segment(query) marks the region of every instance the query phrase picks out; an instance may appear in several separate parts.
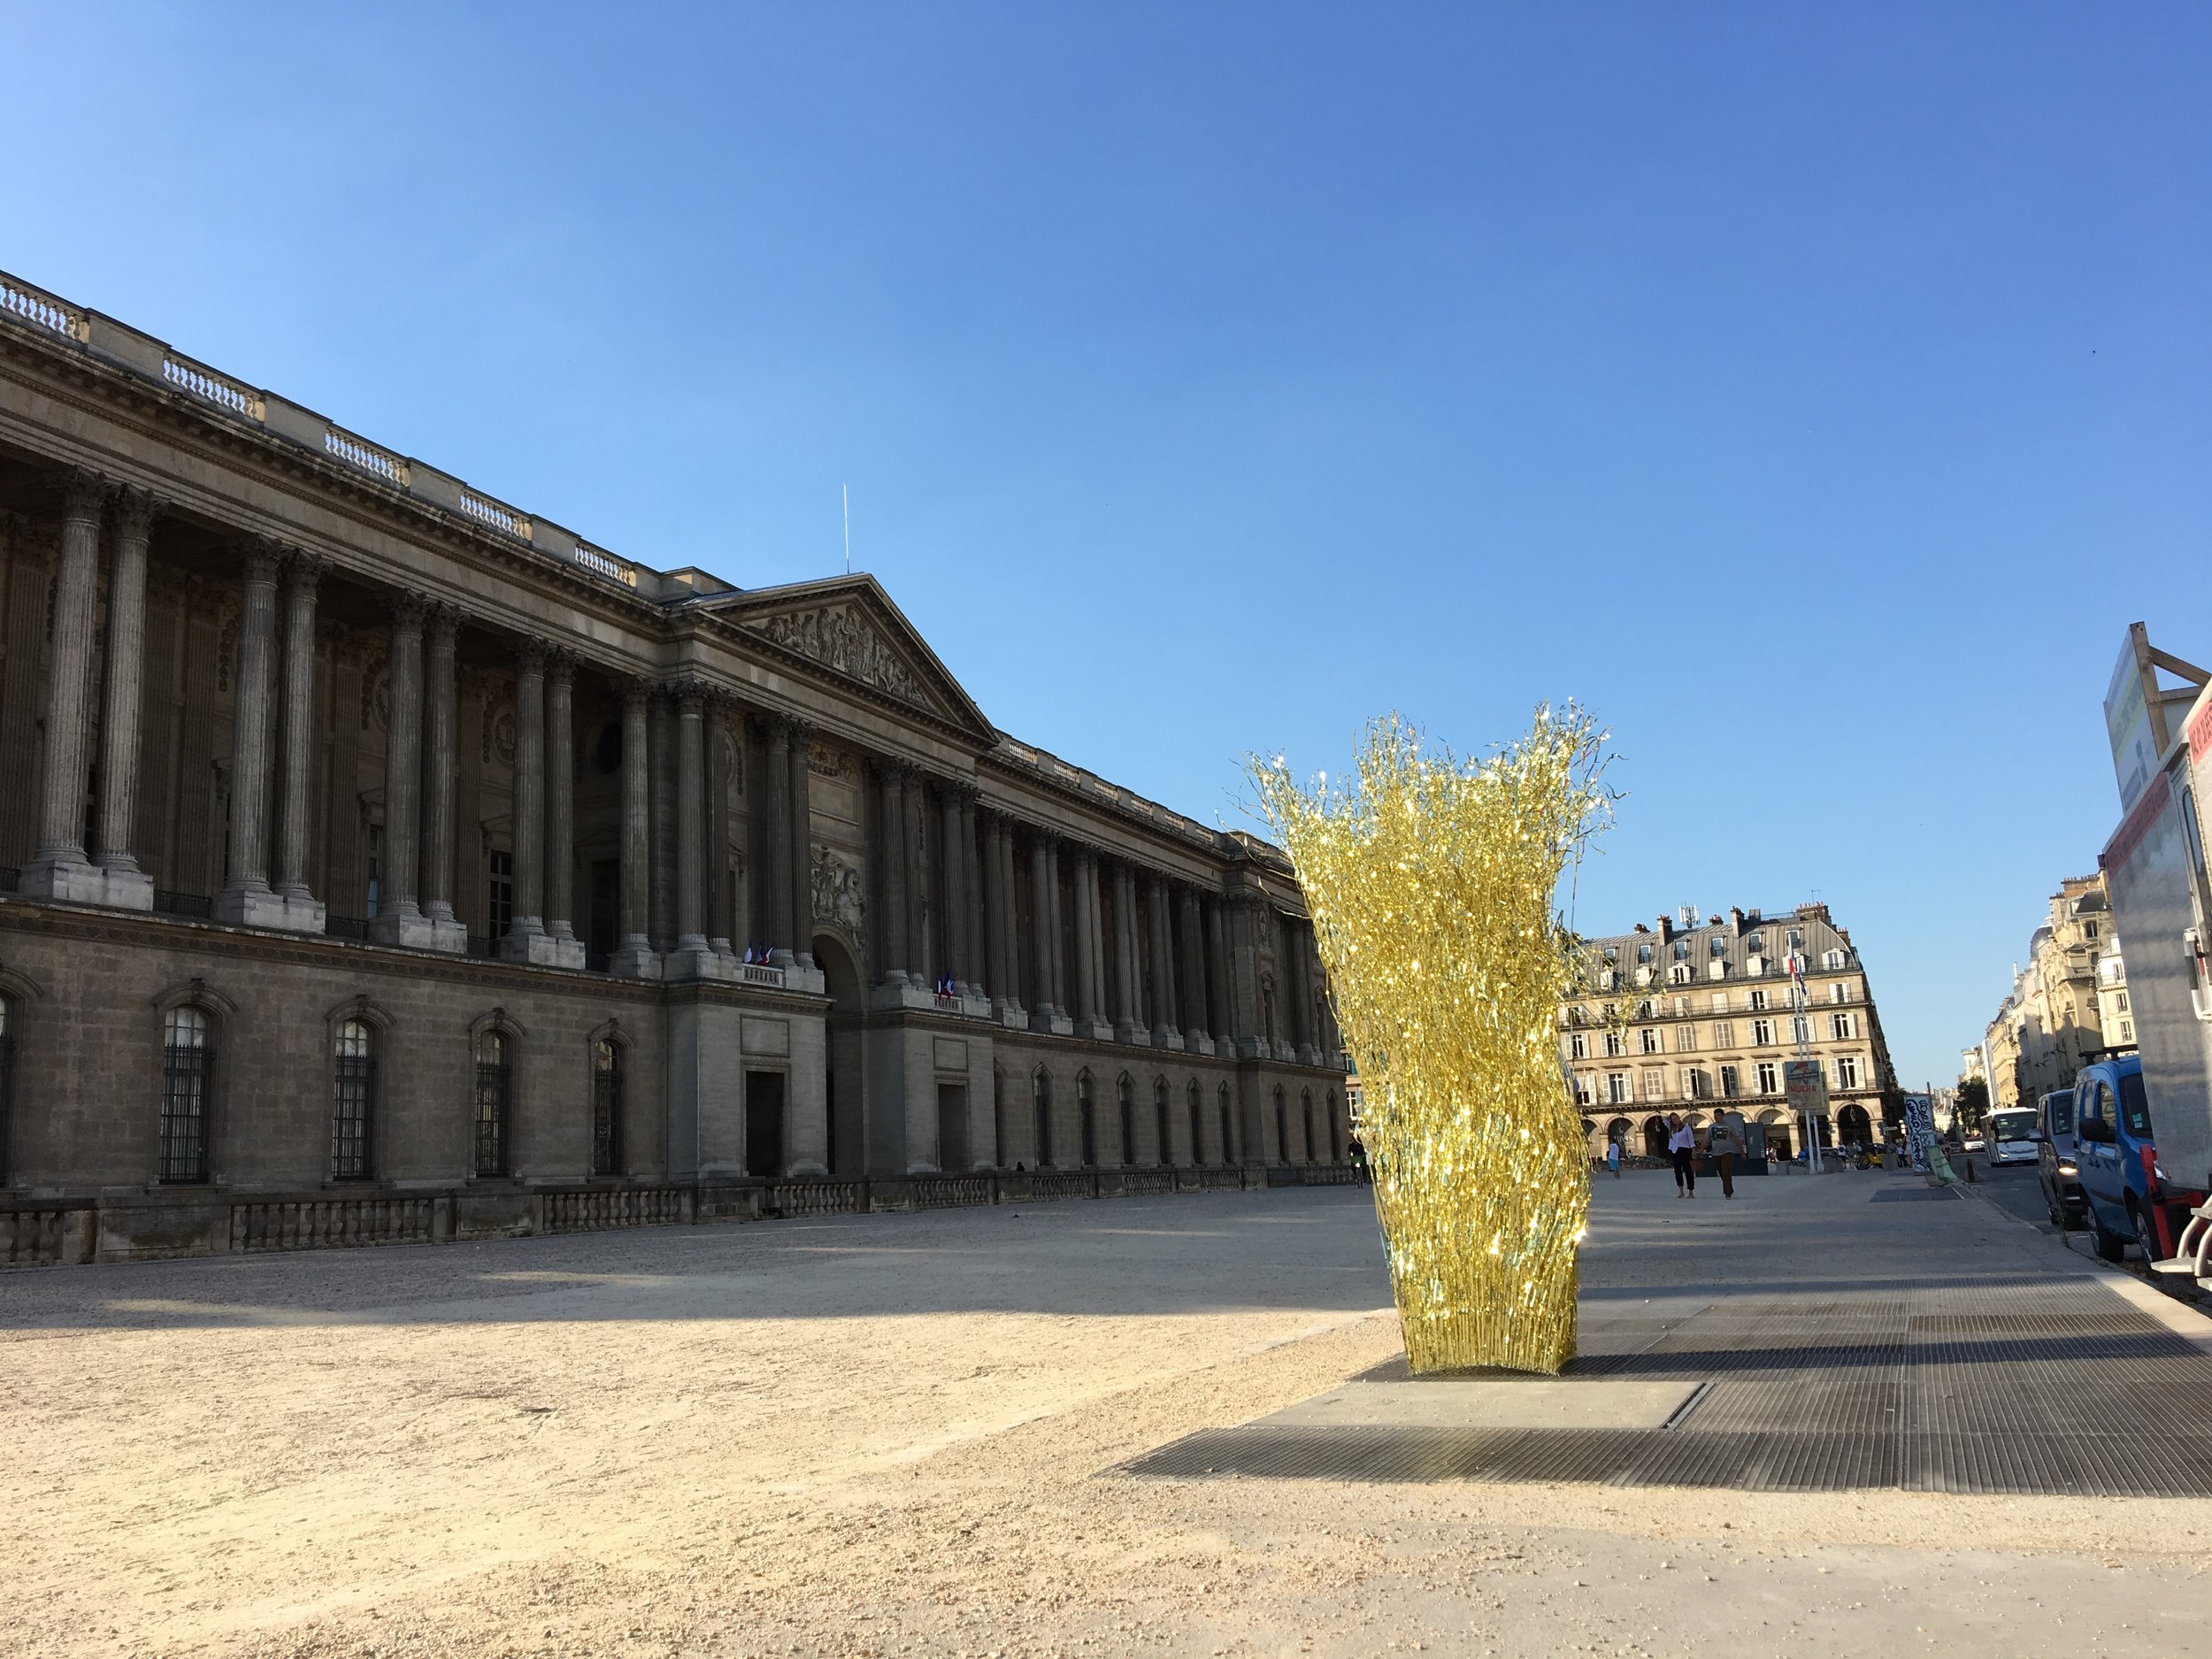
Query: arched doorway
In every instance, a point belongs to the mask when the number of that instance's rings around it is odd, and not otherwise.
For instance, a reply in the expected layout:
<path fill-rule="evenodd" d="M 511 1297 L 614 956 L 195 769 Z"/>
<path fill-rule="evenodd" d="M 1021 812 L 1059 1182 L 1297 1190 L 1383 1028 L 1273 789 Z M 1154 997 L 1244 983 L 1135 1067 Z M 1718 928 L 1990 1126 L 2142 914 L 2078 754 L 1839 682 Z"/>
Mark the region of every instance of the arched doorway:
<path fill-rule="evenodd" d="M 1621 1144 L 1624 1156 L 1628 1155 L 1632 1148 L 1634 1125 L 1631 1120 L 1625 1118 L 1617 1117 L 1608 1124 L 1607 1137 L 1609 1141 L 1617 1141 Z"/>
<path fill-rule="evenodd" d="M 1863 1106 L 1851 1102 L 1841 1107 L 1837 1115 L 1838 1130 L 1843 1145 L 1852 1147 L 1870 1143 L 1874 1139 L 1870 1115 Z"/>
<path fill-rule="evenodd" d="M 826 1019 L 826 1087 L 828 1129 L 826 1163 L 833 1176 L 854 1179 L 865 1173 L 868 1156 L 863 1021 L 864 1000 L 860 977 L 849 949 L 833 934 L 817 934 L 811 945 L 815 962 L 824 973 L 832 1004 Z"/>
<path fill-rule="evenodd" d="M 1646 1118 L 1643 1126 L 1646 1156 L 1663 1160 L 1669 1156 L 1668 1144 L 1671 1130 L 1664 1118 L 1657 1115 Z"/>
<path fill-rule="evenodd" d="M 1778 1158 L 1787 1161 L 1792 1156 L 1792 1140 L 1790 1125 L 1786 1114 L 1778 1110 L 1769 1109 L 1759 1112 L 1758 1120 L 1763 1128 L 1768 1147 L 1773 1149 Z"/>

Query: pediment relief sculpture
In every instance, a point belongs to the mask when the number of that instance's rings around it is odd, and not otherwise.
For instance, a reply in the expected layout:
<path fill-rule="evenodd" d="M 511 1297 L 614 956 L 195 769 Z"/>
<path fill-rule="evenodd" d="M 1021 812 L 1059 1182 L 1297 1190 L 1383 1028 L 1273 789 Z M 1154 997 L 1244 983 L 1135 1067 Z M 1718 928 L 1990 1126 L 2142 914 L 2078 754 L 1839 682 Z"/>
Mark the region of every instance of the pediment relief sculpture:
<path fill-rule="evenodd" d="M 772 642 L 821 663 L 837 672 L 922 709 L 933 707 L 911 670 L 852 602 L 842 601 L 772 616 L 749 625 Z"/>
<path fill-rule="evenodd" d="M 856 942 L 864 938 L 864 875 L 857 859 L 820 842 L 813 846 L 811 884 L 813 915 L 817 922 L 841 928 Z"/>

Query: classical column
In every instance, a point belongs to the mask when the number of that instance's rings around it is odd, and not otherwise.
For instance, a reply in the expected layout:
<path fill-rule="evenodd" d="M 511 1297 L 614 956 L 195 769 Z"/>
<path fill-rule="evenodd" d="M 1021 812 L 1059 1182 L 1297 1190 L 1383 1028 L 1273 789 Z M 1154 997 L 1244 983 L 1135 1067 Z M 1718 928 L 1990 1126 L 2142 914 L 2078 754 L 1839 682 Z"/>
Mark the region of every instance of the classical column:
<path fill-rule="evenodd" d="M 904 883 L 907 964 L 911 981 L 934 991 L 937 978 L 927 936 L 927 872 L 923 833 L 926 782 L 918 772 L 909 772 L 903 799 L 901 856 L 907 871 Z"/>
<path fill-rule="evenodd" d="M 1058 953 L 1055 931 L 1049 832 L 1039 830 L 1031 836 L 1031 876 L 1033 912 L 1032 1021 L 1033 1028 L 1048 1032 L 1057 1010 L 1054 1002 L 1054 964 Z"/>
<path fill-rule="evenodd" d="M 955 994 L 964 996 L 969 991 L 966 951 L 967 897 L 966 891 L 967 860 L 960 854 L 963 792 L 959 785 L 946 784 L 939 790 L 941 884 L 943 897 L 944 971 L 952 978 Z"/>
<path fill-rule="evenodd" d="M 422 818 L 422 901 L 439 948 L 465 953 L 467 928 L 456 916 L 456 802 L 457 784 L 457 641 L 462 614 L 453 606 L 439 603 L 430 606 L 426 627 L 424 802 Z"/>
<path fill-rule="evenodd" d="M 114 518 L 114 546 L 109 588 L 105 696 L 102 728 L 104 749 L 100 769 L 99 864 L 107 904 L 150 909 L 152 879 L 141 870 L 130 849 L 136 815 L 143 694 L 146 568 L 150 527 L 159 504 L 145 492 L 126 488 L 118 497 Z"/>
<path fill-rule="evenodd" d="M 35 861 L 22 872 L 21 890 L 27 894 L 92 902 L 103 902 L 105 884 L 88 862 L 83 833 L 85 803 L 91 759 L 90 702 L 100 525 L 109 486 L 95 473 L 75 469 L 66 476 L 53 599 L 39 836 Z"/>
<path fill-rule="evenodd" d="M 692 972 L 699 972 L 699 958 L 712 956 L 703 929 L 702 879 L 703 874 L 704 794 L 703 768 L 703 692 L 696 682 L 686 681 L 677 692 L 677 847 L 676 901 L 677 952 Z"/>
<path fill-rule="evenodd" d="M 795 964 L 795 956 L 789 932 L 794 910 L 790 894 L 794 866 L 791 841 L 792 816 L 788 797 L 790 780 L 791 721 L 782 716 L 771 716 L 764 719 L 767 786 L 763 809 L 765 814 L 763 840 L 766 858 L 763 942 L 771 947 L 770 961 L 779 965 Z"/>
<path fill-rule="evenodd" d="M 1220 898 L 1208 895 L 1202 901 L 1208 965 L 1208 1028 L 1216 1039 L 1217 1053 L 1225 1048 L 1233 1056 L 1232 1000 L 1225 931 Z"/>
<path fill-rule="evenodd" d="M 547 934 L 556 941 L 562 964 L 582 968 L 584 950 L 573 930 L 573 812 L 574 756 L 572 734 L 572 696 L 575 658 L 569 651 L 556 649 L 548 653 L 545 686 L 547 818 L 544 889 L 544 925 Z"/>
<path fill-rule="evenodd" d="M 705 900 L 709 943 L 718 957 L 733 963 L 735 951 L 730 929 L 733 907 L 729 864 L 729 771 L 727 737 L 733 717 L 733 706 L 726 695 L 718 693 L 710 697 L 706 706 L 704 736 L 706 749 Z"/>
<path fill-rule="evenodd" d="M 1073 990 L 1074 1011 L 1079 1035 L 1091 1035 L 1099 1014 L 1095 972 L 1096 933 L 1094 907 L 1095 874 L 1094 856 L 1088 849 L 1079 847 L 1074 853 L 1076 977 Z"/>
<path fill-rule="evenodd" d="M 393 597 L 388 652 L 388 685 L 382 881 L 377 914 L 372 924 L 372 936 L 388 944 L 416 945 L 428 942 L 418 896 L 424 597 L 403 589 Z"/>
<path fill-rule="evenodd" d="M 1113 871 L 1113 983 L 1115 1040 L 1128 1044 L 1148 1041 L 1141 1008 L 1135 941 L 1134 884 L 1131 869 L 1125 860 L 1116 860 Z"/>
<path fill-rule="evenodd" d="M 1165 877 L 1156 872 L 1149 876 L 1148 910 L 1150 957 L 1154 986 L 1153 1038 L 1156 1048 L 1181 1047 L 1180 1034 L 1176 1025 L 1177 995 L 1172 954 L 1169 887 Z"/>
<path fill-rule="evenodd" d="M 816 965 L 810 951 L 813 934 L 810 764 L 813 728 L 803 721 L 791 722 L 787 795 L 790 825 L 790 874 L 787 893 L 789 947 L 797 966 L 811 972 Z"/>
<path fill-rule="evenodd" d="M 1240 1059 L 1267 1058 L 1266 1036 L 1261 1026 L 1257 961 L 1259 902 L 1245 894 L 1233 900 L 1226 921 L 1230 947 L 1232 1033 Z"/>
<path fill-rule="evenodd" d="M 908 942 L 904 919 L 906 912 L 906 872 L 903 853 L 906 769 L 896 762 L 884 762 L 878 767 L 879 804 L 881 914 L 877 930 L 881 955 L 882 983 L 889 987 L 902 987 L 909 981 L 904 956 Z"/>
<path fill-rule="evenodd" d="M 657 949 L 665 950 L 673 948 L 675 933 L 675 715 L 672 702 L 664 688 L 656 686 L 648 706 L 649 738 L 648 750 L 650 852 L 648 864 L 649 901 L 648 934 Z"/>
<path fill-rule="evenodd" d="M 660 966 L 650 942 L 650 889 L 651 817 L 649 716 L 650 685 L 641 677 L 623 680 L 622 803 L 619 883 L 621 941 L 611 964 L 611 972 L 628 978 L 658 978 Z"/>
<path fill-rule="evenodd" d="M 1013 933 L 1010 923 L 1014 892 L 1006 866 L 1008 830 L 1004 816 L 992 810 L 985 824 L 985 884 L 987 911 L 985 928 L 987 988 L 993 999 L 995 1018 L 1004 1018 L 1009 1011 L 1019 1011 L 1019 1001 Z"/>
<path fill-rule="evenodd" d="M 1308 1065 L 1320 1065 L 1323 1062 L 1317 999 L 1318 960 L 1310 921 L 1303 918 L 1293 919 L 1287 926 L 1291 953 L 1296 964 L 1297 1011 L 1296 1033 L 1299 1061 Z"/>
<path fill-rule="evenodd" d="M 969 992 L 979 997 L 986 995 L 986 956 L 982 862 L 979 849 L 977 790 L 970 785 L 960 791 L 960 853 L 967 904 L 964 912 L 966 950 L 964 974 Z"/>
<path fill-rule="evenodd" d="M 229 818 L 229 878 L 213 909 L 216 919 L 258 926 L 278 926 L 283 907 L 268 885 L 266 851 L 271 762 L 272 668 L 278 556 L 273 545 L 256 539 L 245 554 L 236 664 L 234 755 Z"/>
<path fill-rule="evenodd" d="M 536 639 L 525 638 L 518 648 L 514 702 L 516 735 L 511 814 L 514 877 L 513 912 L 509 931 L 500 948 L 503 956 L 521 961 L 549 960 L 551 954 L 542 926 L 544 804 L 544 678 L 547 648 Z"/>
<path fill-rule="evenodd" d="M 1179 918 L 1181 949 L 1179 972 L 1182 998 L 1182 1019 L 1186 1047 L 1193 1052 L 1210 1053 L 1212 1048 L 1206 1028 L 1206 987 L 1198 895 L 1195 888 L 1186 883 L 1178 885 Z"/>

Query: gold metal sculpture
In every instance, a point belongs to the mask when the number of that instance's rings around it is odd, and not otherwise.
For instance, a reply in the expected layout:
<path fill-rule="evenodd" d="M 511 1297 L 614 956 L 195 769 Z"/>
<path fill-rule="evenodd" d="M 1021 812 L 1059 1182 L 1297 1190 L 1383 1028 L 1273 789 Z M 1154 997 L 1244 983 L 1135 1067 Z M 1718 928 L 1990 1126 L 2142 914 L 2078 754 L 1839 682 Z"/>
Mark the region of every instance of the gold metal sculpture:
<path fill-rule="evenodd" d="M 1555 1373 L 1576 1351 L 1577 1250 L 1586 1231 L 1590 1188 L 1584 1134 L 1557 1049 L 1560 998 L 1580 983 L 1580 956 L 1554 904 L 1561 877 L 1609 816 L 1610 793 L 1601 787 L 1603 733 L 1571 706 L 1562 715 L 1540 709 L 1531 733 L 1486 759 L 1468 762 L 1424 747 L 1419 733 L 1396 715 L 1371 723 L 1350 787 L 1299 787 L 1280 757 L 1249 767 L 1263 810 L 1289 855 L 1309 905 L 1337 1016 L 1363 1084 L 1359 1133 L 1369 1157 L 1409 1362 L 1416 1372 L 1481 1366 Z"/>

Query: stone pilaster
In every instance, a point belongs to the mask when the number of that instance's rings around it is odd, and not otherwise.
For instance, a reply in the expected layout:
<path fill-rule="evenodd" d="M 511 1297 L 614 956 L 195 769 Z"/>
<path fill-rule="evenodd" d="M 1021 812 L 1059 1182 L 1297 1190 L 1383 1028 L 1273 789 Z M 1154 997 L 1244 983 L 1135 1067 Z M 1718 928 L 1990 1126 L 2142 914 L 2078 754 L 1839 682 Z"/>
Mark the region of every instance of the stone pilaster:
<path fill-rule="evenodd" d="M 627 678 L 619 684 L 623 702 L 622 800 L 619 852 L 619 897 L 621 939 L 611 964 L 611 972 L 627 978 L 658 979 L 662 965 L 650 942 L 650 867 L 652 839 L 649 729 L 649 683 L 641 678 Z"/>
<path fill-rule="evenodd" d="M 1116 860 L 1113 872 L 1113 961 L 1114 1033 L 1117 1041 L 1142 1044 L 1150 1041 L 1141 999 L 1141 977 L 1138 972 L 1135 918 L 1135 887 L 1132 869 L 1125 860 Z"/>
<path fill-rule="evenodd" d="M 1026 1026 L 1026 1016 L 1018 994 L 1021 982 L 1018 932 L 1017 926 L 1011 849 L 1012 832 L 1005 815 L 995 810 L 988 815 L 986 833 L 987 973 L 994 1019 L 1019 1029 Z"/>
<path fill-rule="evenodd" d="M 772 964 L 786 966 L 795 965 L 796 957 L 791 933 L 795 910 L 791 895 L 795 866 L 792 838 L 793 818 L 789 801 L 790 780 L 791 724 L 784 716 L 769 716 L 763 722 L 766 760 L 764 799 L 757 810 L 765 814 L 761 833 L 765 864 L 762 930 Z"/>
<path fill-rule="evenodd" d="M 462 613 L 450 605 L 433 604 L 426 614 L 425 635 L 425 741 L 422 871 L 424 914 L 431 927 L 432 947 L 457 954 L 465 953 L 468 933 L 455 908 L 458 734 L 457 695 L 457 644 Z"/>
<path fill-rule="evenodd" d="M 91 697 L 101 520 L 111 487 L 95 473 L 77 469 L 65 476 L 48 668 L 44 761 L 40 797 L 39 834 L 35 862 L 21 872 L 20 890 L 27 895 L 93 904 L 106 902 L 105 878 L 89 861 L 84 841 L 85 805 L 91 763 Z"/>
<path fill-rule="evenodd" d="M 572 718 L 573 680 L 576 659 L 571 652 L 557 649 L 548 653 L 545 680 L 546 846 L 544 883 L 544 929 L 553 946 L 554 965 L 580 970 L 586 966 L 586 949 L 573 927 L 574 858 L 574 752 Z"/>
<path fill-rule="evenodd" d="M 908 783 L 906 769 L 895 762 L 886 762 L 875 769 L 879 785 L 878 823 L 881 836 L 879 849 L 881 917 L 877 932 L 882 986 L 902 988 L 908 982 L 906 911 L 906 872 L 903 843 L 905 817 L 904 793 Z"/>
<path fill-rule="evenodd" d="M 676 691 L 677 810 L 676 949 L 666 972 L 669 978 L 710 978 L 721 976 L 726 970 L 705 936 L 703 913 L 704 796 L 704 687 L 695 681 L 685 681 Z"/>
<path fill-rule="evenodd" d="M 812 873 L 810 777 L 810 762 L 814 728 L 795 719 L 790 725 L 785 802 L 788 818 L 789 866 L 786 898 L 789 946 L 796 967 L 811 974 L 817 969 L 812 955 Z"/>
<path fill-rule="evenodd" d="M 710 949 L 727 965 L 734 965 L 736 955 L 729 921 L 733 909 L 729 863 L 730 818 L 728 806 L 731 780 L 727 759 L 727 733 L 735 717 L 731 701 L 718 691 L 709 697 L 705 709 L 706 852 L 704 879 L 707 934 Z"/>
<path fill-rule="evenodd" d="M 535 638 L 524 638 L 517 649 L 514 701 L 515 743 L 511 814 L 514 874 L 513 911 L 509 930 L 498 948 L 503 959 L 554 966 L 558 951 L 543 927 L 545 799 L 545 672 L 548 648 Z"/>
<path fill-rule="evenodd" d="M 900 855 L 907 873 L 904 881 L 906 956 L 910 983 L 933 994 L 937 977 L 927 933 L 927 871 L 923 838 L 926 783 L 920 772 L 909 770 L 903 796 Z"/>
<path fill-rule="evenodd" d="M 1178 883 L 1177 891 L 1180 961 L 1179 967 L 1183 1033 L 1186 1048 L 1194 1053 L 1212 1053 L 1212 1043 L 1206 1028 L 1206 980 L 1198 895 L 1196 889 L 1187 883 Z"/>
<path fill-rule="evenodd" d="M 1233 1002 L 1221 899 L 1209 895 L 1202 901 L 1208 971 L 1208 1029 L 1215 1038 L 1215 1052 L 1222 1057 L 1235 1058 L 1232 1005 Z"/>
<path fill-rule="evenodd" d="M 131 848 L 137 814 L 145 661 L 145 594 L 149 540 L 158 503 L 143 491 L 125 488 L 116 498 L 109 595 L 100 791 L 98 871 L 106 889 L 103 902 L 122 908 L 151 909 L 152 879 L 141 870 Z"/>
<path fill-rule="evenodd" d="M 403 590 L 394 597 L 389 637 L 383 872 L 378 913 L 371 921 L 371 935 L 383 944 L 426 947 L 433 935 L 419 904 L 419 824 L 421 765 L 423 622 L 426 605 L 422 595 Z"/>
<path fill-rule="evenodd" d="M 963 791 L 956 786 L 946 785 L 939 790 L 941 888 L 943 898 L 944 971 L 952 978 L 955 995 L 968 995 L 966 859 L 961 853 Z"/>
<path fill-rule="evenodd" d="M 269 886 L 267 850 L 272 772 L 273 674 L 278 550 L 273 544 L 256 539 L 245 552 L 234 686 L 234 758 L 230 799 L 228 881 L 214 901 L 213 914 L 217 920 L 244 926 L 274 927 L 297 926 L 286 916 L 288 908 Z"/>
<path fill-rule="evenodd" d="M 1156 1048 L 1181 1048 L 1181 1033 L 1175 1024 L 1178 1002 L 1171 941 L 1171 902 L 1166 877 L 1156 872 L 1149 876 L 1147 912 L 1149 955 L 1153 981 L 1152 1038 Z"/>
<path fill-rule="evenodd" d="M 1050 1032 L 1058 1011 L 1054 1004 L 1053 964 L 1057 953 L 1057 941 L 1054 932 L 1051 863 L 1048 850 L 1050 833 L 1040 830 L 1031 835 L 1030 863 L 1032 911 L 1031 989 L 1031 1018 L 1033 1029 Z"/>
<path fill-rule="evenodd" d="M 1302 1064 L 1317 1066 L 1323 1063 L 1318 1010 L 1319 965 L 1310 923 L 1303 918 L 1289 918 L 1286 926 L 1288 952 L 1295 965 L 1298 1058 Z"/>
<path fill-rule="evenodd" d="M 965 959 L 963 969 L 968 995 L 979 1000 L 987 996 L 983 879 L 979 846 L 977 792 L 972 785 L 959 789 L 959 855 L 964 873 Z"/>
<path fill-rule="evenodd" d="M 648 705 L 649 739 L 649 783 L 650 854 L 648 863 L 649 901 L 648 933 L 656 949 L 672 950 L 675 941 L 676 803 L 675 710 L 672 701 L 662 687 L 655 687 Z"/>

